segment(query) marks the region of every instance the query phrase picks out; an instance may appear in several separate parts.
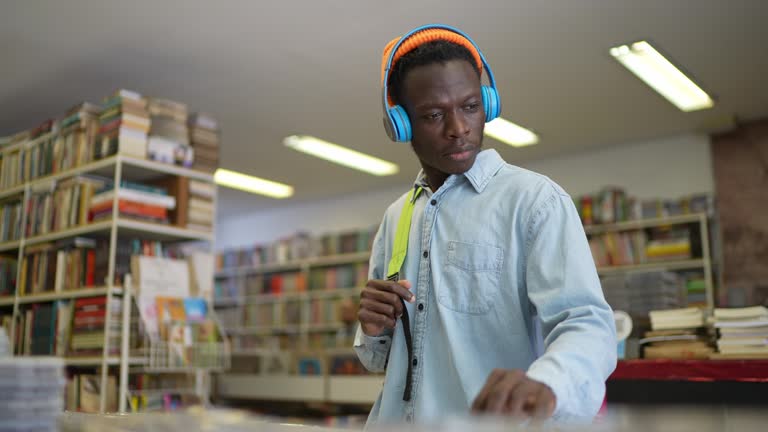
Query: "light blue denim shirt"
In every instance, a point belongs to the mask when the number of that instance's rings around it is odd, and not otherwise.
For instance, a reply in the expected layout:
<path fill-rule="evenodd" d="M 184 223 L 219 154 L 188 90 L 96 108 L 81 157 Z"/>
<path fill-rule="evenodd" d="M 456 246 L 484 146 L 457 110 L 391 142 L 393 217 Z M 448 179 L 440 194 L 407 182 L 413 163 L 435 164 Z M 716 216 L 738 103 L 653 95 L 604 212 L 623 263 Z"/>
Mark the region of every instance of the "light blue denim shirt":
<path fill-rule="evenodd" d="M 554 421 L 589 421 L 598 411 L 605 393 L 605 381 L 615 367 L 617 353 L 613 313 L 603 296 L 596 269 L 579 216 L 569 195 L 549 178 L 504 162 L 495 150 L 482 150 L 469 172 L 450 176 L 435 194 L 427 188 L 416 198 L 406 260 L 399 278 L 410 280 L 417 301 L 407 304 L 413 340 L 413 358 L 409 360 L 400 319 L 393 331 L 371 338 L 358 328 L 354 347 L 366 369 L 386 373 L 382 390 L 370 413 L 368 425 L 385 422 L 432 422 L 447 416 L 467 416 L 472 403 L 494 368 L 526 370 L 529 378 L 548 384 L 557 398 Z M 373 245 L 369 271 L 371 279 L 385 279 L 397 224 L 406 194 L 388 207 Z M 413 385 L 411 402 L 402 401 L 408 362 L 413 362 Z M 422 171 L 415 184 L 427 185 Z"/>

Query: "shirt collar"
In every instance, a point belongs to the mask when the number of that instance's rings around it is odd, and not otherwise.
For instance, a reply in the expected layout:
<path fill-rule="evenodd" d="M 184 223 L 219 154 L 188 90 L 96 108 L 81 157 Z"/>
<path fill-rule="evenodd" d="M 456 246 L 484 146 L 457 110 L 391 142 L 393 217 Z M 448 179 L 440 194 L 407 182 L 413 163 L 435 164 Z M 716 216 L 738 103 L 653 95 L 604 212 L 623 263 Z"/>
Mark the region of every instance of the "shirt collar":
<path fill-rule="evenodd" d="M 504 161 L 495 149 L 487 149 L 482 151 L 478 154 L 472 167 L 462 175 L 466 177 L 477 193 L 481 193 L 485 188 L 491 179 L 502 167 L 505 163 Z M 428 183 L 426 175 L 422 168 L 414 181 L 414 188 L 419 187 L 428 188 Z"/>

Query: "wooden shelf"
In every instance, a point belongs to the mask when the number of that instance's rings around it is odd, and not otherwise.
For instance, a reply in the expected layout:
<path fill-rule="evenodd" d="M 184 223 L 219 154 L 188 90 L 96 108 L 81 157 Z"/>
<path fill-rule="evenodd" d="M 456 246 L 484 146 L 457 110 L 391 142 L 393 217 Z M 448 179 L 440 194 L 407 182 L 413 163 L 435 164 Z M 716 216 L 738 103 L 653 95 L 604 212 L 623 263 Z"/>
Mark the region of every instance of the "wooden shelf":
<path fill-rule="evenodd" d="M 102 364 L 103 356 L 84 356 L 82 357 L 73 356 L 64 358 L 66 366 L 99 366 Z M 146 359 L 142 357 L 129 357 L 128 363 L 132 365 L 141 365 L 146 363 Z M 106 365 L 118 365 L 120 362 L 120 356 L 109 356 L 106 360 Z"/>
<path fill-rule="evenodd" d="M 182 240 L 211 241 L 213 238 L 213 232 L 205 232 L 184 228 L 177 227 L 172 225 L 167 225 L 137 221 L 126 219 L 118 219 L 117 225 L 119 234 L 124 235 L 140 235 L 145 238 L 162 241 Z M 147 237 L 148 234 L 153 237 Z"/>
<path fill-rule="evenodd" d="M 5 252 L 19 249 L 20 245 L 21 242 L 18 240 L 14 240 L 16 241 L 11 241 L 0 243 L 0 252 Z"/>
<path fill-rule="evenodd" d="M 384 377 L 379 375 L 367 376 L 353 376 L 331 375 L 328 378 L 328 388 L 327 401 L 335 403 L 374 403 L 378 397 L 383 385 Z"/>
<path fill-rule="evenodd" d="M 216 278 L 223 278 L 237 276 L 242 276 L 252 274 L 259 274 L 301 270 L 304 266 L 317 267 L 350 264 L 366 261 L 370 258 L 370 252 L 357 252 L 355 253 L 342 254 L 330 256 L 315 257 L 281 263 L 273 263 L 256 266 L 236 267 L 224 269 L 216 272 Z"/>
<path fill-rule="evenodd" d="M 25 190 L 25 186 L 23 184 L 21 185 L 16 186 L 6 189 L 0 191 L 0 199 L 4 199 L 16 195 L 22 194 Z"/>
<path fill-rule="evenodd" d="M 213 232 L 202 232 L 168 225 L 123 219 L 117 219 L 118 235 L 132 235 L 141 236 L 146 239 L 164 241 L 194 240 L 197 241 L 210 241 L 213 237 Z M 32 245 L 72 237 L 83 235 L 109 231 L 112 227 L 113 220 L 105 220 L 64 230 L 31 237 L 25 240 L 25 244 Z"/>
<path fill-rule="evenodd" d="M 69 299 L 106 295 L 110 292 L 110 287 L 94 287 L 90 288 L 84 288 L 76 290 L 57 292 L 51 292 L 20 296 L 18 303 L 23 304 L 37 303 L 51 301 Z M 122 294 L 122 288 L 118 287 L 111 288 L 113 294 Z"/>
<path fill-rule="evenodd" d="M 103 231 L 108 231 L 111 227 L 112 223 L 111 220 L 107 220 L 94 223 L 83 225 L 77 227 L 45 234 L 30 237 L 24 240 L 26 245 L 32 245 L 87 234 L 91 234 Z"/>
<path fill-rule="evenodd" d="M 15 301 L 15 297 L 13 296 L 2 296 L 4 297 L 0 297 L 0 306 L 6 306 L 13 305 Z"/>
<path fill-rule="evenodd" d="M 686 215 L 673 216 L 661 218 L 645 219 L 608 224 L 587 225 L 583 227 L 586 234 L 595 234 L 609 232 L 626 231 L 642 229 L 652 227 L 691 223 L 699 222 L 707 217 L 705 213 L 695 213 Z"/>
<path fill-rule="evenodd" d="M 32 187 L 45 184 L 57 180 L 77 175 L 89 173 L 112 178 L 118 162 L 122 164 L 123 169 L 122 178 L 134 181 L 147 181 L 170 175 L 182 176 L 210 183 L 213 183 L 213 176 L 209 173 L 164 163 L 122 155 L 114 155 L 109 157 L 101 159 L 70 169 L 34 179 L 29 182 Z"/>
<path fill-rule="evenodd" d="M 276 375 L 233 374 L 221 374 L 216 377 L 216 394 L 224 397 L 248 399 L 295 401 L 322 401 L 326 400 L 325 391 L 325 378 L 320 376 Z"/>
<path fill-rule="evenodd" d="M 261 294 L 252 296 L 221 299 L 214 299 L 214 306 L 228 307 L 235 306 L 243 306 L 247 305 L 289 301 L 328 298 L 351 296 L 358 294 L 362 288 L 339 288 L 328 290 L 315 290 L 302 292 L 298 292 L 274 294 Z"/>
<path fill-rule="evenodd" d="M 598 274 L 603 275 L 624 273 L 633 272 L 644 272 L 660 270 L 678 270 L 704 268 L 705 264 L 705 259 L 693 259 L 689 260 L 671 261 L 630 265 L 597 267 Z"/>
<path fill-rule="evenodd" d="M 239 399 L 245 399 L 279 401 L 298 401 L 311 402 L 318 401 L 336 403 L 356 403 L 373 404 L 382 388 L 384 377 L 380 375 L 348 376 L 336 375 L 311 376 L 299 375 L 275 375 L 233 374 L 221 374 L 216 377 L 216 392 L 219 397 Z"/>

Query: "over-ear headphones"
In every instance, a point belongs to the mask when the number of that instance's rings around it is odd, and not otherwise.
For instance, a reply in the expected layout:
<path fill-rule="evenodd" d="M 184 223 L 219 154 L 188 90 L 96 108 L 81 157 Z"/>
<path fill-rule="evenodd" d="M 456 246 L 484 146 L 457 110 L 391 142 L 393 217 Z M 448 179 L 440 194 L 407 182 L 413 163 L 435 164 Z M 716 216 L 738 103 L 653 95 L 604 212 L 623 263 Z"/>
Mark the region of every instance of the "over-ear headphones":
<path fill-rule="evenodd" d="M 467 47 L 479 63 L 478 67 L 487 71 L 490 86 L 481 86 L 481 93 L 486 123 L 498 117 L 501 111 L 501 104 L 494 77 L 490 67 L 481 51 L 468 35 L 456 28 L 447 25 L 437 24 L 432 24 L 415 28 L 397 40 L 392 41 L 385 49 L 385 56 L 389 48 L 389 55 L 384 59 L 382 73 L 383 91 L 384 127 L 391 140 L 398 142 L 406 142 L 411 141 L 412 137 L 411 123 L 403 106 L 391 104 L 388 92 L 388 82 L 390 70 L 398 53 L 398 58 L 413 49 L 425 43 L 437 40 L 446 40 Z M 399 54 L 397 50 L 410 39 L 418 39 L 408 51 Z"/>

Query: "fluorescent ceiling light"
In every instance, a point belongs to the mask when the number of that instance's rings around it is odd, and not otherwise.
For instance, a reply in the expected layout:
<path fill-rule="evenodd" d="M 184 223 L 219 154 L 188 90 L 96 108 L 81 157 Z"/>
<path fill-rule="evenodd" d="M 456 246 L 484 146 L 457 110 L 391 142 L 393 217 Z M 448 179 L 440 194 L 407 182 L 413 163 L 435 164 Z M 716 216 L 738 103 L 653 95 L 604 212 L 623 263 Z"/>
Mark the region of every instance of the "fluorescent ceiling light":
<path fill-rule="evenodd" d="M 712 107 L 714 103 L 710 96 L 706 93 L 655 49 L 647 41 L 641 41 L 628 45 L 624 45 L 610 49 L 610 54 L 639 78 L 659 93 L 682 111 L 688 112 Z"/>
<path fill-rule="evenodd" d="M 252 193 L 259 194 L 275 198 L 286 198 L 292 196 L 294 191 L 293 187 L 288 185 L 263 179 L 224 169 L 218 168 L 214 175 L 214 180 L 216 184 L 231 188 L 237 189 Z"/>
<path fill-rule="evenodd" d="M 485 125 L 484 134 L 514 147 L 522 147 L 537 144 L 539 140 L 538 136 L 533 132 L 500 117 L 498 117 Z"/>
<path fill-rule="evenodd" d="M 283 142 L 286 146 L 305 153 L 351 168 L 366 172 L 373 175 L 380 176 L 391 175 L 397 173 L 399 169 L 397 165 L 381 159 L 358 152 L 323 140 L 311 136 L 301 135 L 294 135 L 285 138 Z"/>

